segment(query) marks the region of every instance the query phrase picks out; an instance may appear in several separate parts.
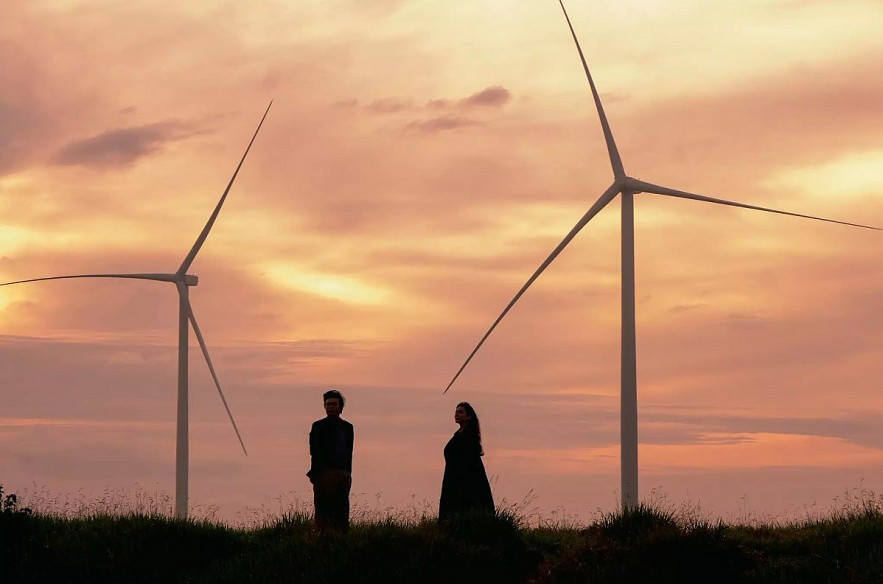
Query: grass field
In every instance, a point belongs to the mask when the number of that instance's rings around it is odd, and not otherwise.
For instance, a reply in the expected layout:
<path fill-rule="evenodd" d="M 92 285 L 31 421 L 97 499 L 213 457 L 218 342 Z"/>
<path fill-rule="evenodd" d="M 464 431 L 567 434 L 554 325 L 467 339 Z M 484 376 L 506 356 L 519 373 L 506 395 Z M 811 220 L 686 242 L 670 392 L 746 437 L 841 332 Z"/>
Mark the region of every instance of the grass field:
<path fill-rule="evenodd" d="M 205 519 L 180 521 L 156 512 L 123 508 L 49 512 L 24 508 L 14 495 L 4 494 L 0 488 L 0 582 L 166 582 L 195 583 L 206 582 L 499 583 L 606 582 L 813 583 L 817 582 L 876 583 L 883 581 L 883 499 L 869 492 L 849 499 L 828 515 L 783 523 L 725 524 L 664 505 L 643 505 L 630 512 L 602 514 L 590 525 L 526 522 L 516 506 L 498 510 L 496 516 L 466 516 L 452 524 L 438 525 L 429 508 L 358 516 L 348 534 L 316 532 L 306 508 L 263 519 L 255 526 L 235 526 Z"/>

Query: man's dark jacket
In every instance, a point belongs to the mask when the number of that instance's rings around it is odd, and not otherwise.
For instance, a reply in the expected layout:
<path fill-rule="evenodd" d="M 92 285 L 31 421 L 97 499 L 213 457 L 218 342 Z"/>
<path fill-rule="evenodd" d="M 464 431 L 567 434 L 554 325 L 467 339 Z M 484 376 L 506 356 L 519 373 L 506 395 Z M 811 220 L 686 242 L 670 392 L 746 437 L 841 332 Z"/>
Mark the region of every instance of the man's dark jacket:
<path fill-rule="evenodd" d="M 352 424 L 338 417 L 327 417 L 313 423 L 309 437 L 311 461 L 311 467 L 307 474 L 312 481 L 323 471 L 329 469 L 338 469 L 352 472 L 352 457 L 354 438 L 354 433 Z M 338 429 L 342 435 L 342 444 L 338 444 Z M 343 446 L 343 451 L 338 453 L 336 450 L 338 446 Z"/>

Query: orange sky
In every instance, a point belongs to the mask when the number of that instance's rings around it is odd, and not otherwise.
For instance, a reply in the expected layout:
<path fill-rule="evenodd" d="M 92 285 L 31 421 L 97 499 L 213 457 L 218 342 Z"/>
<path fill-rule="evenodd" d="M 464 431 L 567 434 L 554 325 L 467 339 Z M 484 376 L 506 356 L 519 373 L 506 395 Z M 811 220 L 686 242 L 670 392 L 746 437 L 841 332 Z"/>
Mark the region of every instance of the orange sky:
<path fill-rule="evenodd" d="M 321 390 L 340 387 L 357 434 L 354 492 L 393 505 L 437 499 L 454 404 L 469 399 L 481 417 L 495 497 L 517 502 L 533 488 L 537 506 L 582 515 L 615 506 L 619 484 L 619 203 L 596 217 L 515 307 L 447 396 L 440 393 L 500 310 L 613 178 L 578 57 L 556 1 L 354 0 L 192 3 L 144 1 L 6 0 L 0 27 L 0 282 L 76 272 L 174 272 L 200 232 L 270 98 L 274 107 L 193 270 L 201 279 L 190 297 L 251 456 L 243 457 L 193 340 L 191 344 L 191 499 L 220 506 L 225 517 L 281 495 L 308 497 L 306 432 L 321 414 Z M 699 501 L 709 513 L 785 513 L 831 502 L 850 487 L 883 490 L 881 265 L 881 236 L 875 232 L 640 194 L 636 199 L 637 311 L 641 493 L 664 491 L 672 501 Z M 877 0 L 605 1 L 569 5 L 627 169 L 637 179 L 746 203 L 883 226 L 882 7 Z M 92 280 L 42 283 L 0 288 L 0 481 L 8 490 L 43 488 L 61 494 L 140 485 L 173 492 L 177 307 L 173 287 L 150 282 Z"/>

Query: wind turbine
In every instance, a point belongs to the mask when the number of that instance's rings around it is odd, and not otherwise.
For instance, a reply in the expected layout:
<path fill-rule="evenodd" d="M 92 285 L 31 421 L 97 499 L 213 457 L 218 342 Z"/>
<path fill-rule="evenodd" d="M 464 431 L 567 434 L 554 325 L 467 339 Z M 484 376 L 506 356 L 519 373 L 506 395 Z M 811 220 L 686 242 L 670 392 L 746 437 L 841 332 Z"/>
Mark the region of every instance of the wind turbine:
<path fill-rule="evenodd" d="M 186 518 L 188 511 L 189 433 L 188 360 L 189 329 L 188 322 L 192 326 L 219 394 L 243 451 L 247 457 L 247 451 L 223 392 L 189 299 L 188 287 L 198 285 L 198 277 L 187 272 L 206 239 L 262 125 L 272 105 L 271 100 L 227 186 L 204 228 L 175 273 L 129 273 L 68 275 L 28 279 L 0 284 L 4 286 L 32 282 L 79 278 L 120 278 L 159 281 L 173 283 L 178 291 L 179 300 L 178 372 L 176 454 L 175 513 L 178 518 Z"/>
<path fill-rule="evenodd" d="M 445 389 L 445 394 L 451 387 L 492 332 L 523 294 L 588 222 L 618 195 L 621 195 L 621 441 L 621 493 L 623 510 L 634 508 L 638 502 L 638 447 L 635 306 L 634 229 L 633 195 L 640 193 L 655 194 L 743 208 L 869 229 L 880 230 L 873 227 L 735 202 L 682 191 L 632 178 L 625 173 L 624 167 L 599 96 L 582 50 L 562 0 L 559 1 L 582 63 L 602 128 L 614 177 L 612 184 L 590 208 L 527 281 L 493 323 Z"/>

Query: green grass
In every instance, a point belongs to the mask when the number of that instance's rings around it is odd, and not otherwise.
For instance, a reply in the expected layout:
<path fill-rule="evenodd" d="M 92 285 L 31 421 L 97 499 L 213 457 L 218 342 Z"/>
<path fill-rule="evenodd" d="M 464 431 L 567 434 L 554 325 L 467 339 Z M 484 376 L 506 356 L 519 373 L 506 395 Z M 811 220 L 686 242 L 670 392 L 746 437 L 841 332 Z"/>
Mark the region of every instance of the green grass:
<path fill-rule="evenodd" d="M 252 526 L 233 526 L 206 519 L 178 521 L 156 512 L 95 509 L 77 514 L 25 510 L 14 496 L 4 495 L 0 486 L 0 582 L 169 582 L 173 583 L 240 582 L 462 583 L 677 582 L 753 583 L 880 582 L 883 574 L 883 499 L 869 492 L 844 502 L 835 512 L 798 521 L 725 525 L 702 518 L 694 509 L 675 509 L 658 501 L 627 512 L 603 514 L 585 527 L 564 521 L 528 522 L 518 506 L 499 510 L 495 516 L 467 516 L 440 526 L 426 506 L 404 512 L 384 508 L 380 514 L 358 513 L 348 534 L 316 532 L 306 507 L 291 509 Z"/>

